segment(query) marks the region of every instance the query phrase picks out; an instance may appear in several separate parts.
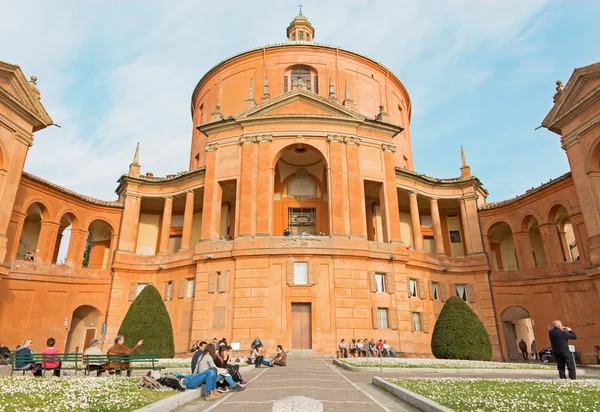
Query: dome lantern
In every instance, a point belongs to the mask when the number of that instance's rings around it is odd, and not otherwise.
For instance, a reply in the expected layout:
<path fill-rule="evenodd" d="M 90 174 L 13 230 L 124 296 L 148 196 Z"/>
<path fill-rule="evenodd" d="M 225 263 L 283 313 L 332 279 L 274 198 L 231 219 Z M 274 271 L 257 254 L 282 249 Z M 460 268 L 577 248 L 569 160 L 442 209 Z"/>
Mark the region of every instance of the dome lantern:
<path fill-rule="evenodd" d="M 289 41 L 305 41 L 312 42 L 314 38 L 315 31 L 313 27 L 306 17 L 302 13 L 302 6 L 299 6 L 300 10 L 299 14 L 295 17 L 287 28 L 286 33 Z"/>

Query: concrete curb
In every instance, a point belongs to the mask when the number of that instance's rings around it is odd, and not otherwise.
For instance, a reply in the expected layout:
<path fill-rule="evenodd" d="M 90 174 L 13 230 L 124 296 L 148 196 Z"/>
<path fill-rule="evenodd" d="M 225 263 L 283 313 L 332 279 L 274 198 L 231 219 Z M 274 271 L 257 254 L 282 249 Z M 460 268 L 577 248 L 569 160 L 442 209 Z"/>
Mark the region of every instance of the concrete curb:
<path fill-rule="evenodd" d="M 393 374 L 411 374 L 420 373 L 435 374 L 477 375 L 493 374 L 504 375 L 508 374 L 513 375 L 525 375 L 554 376 L 558 374 L 556 369 L 543 370 L 539 369 L 462 369 L 440 368 L 398 368 L 382 367 L 384 373 Z M 359 372 L 380 373 L 380 367 L 357 367 L 346 364 L 334 358 L 333 364 L 353 372 Z M 585 370 L 577 368 L 576 373 L 579 375 L 585 375 Z"/>
<path fill-rule="evenodd" d="M 200 388 L 192 390 L 188 390 L 169 397 L 148 405 L 142 408 L 136 410 L 136 412 L 166 412 L 171 411 L 187 403 L 198 399 L 204 395 L 204 384 Z"/>
<path fill-rule="evenodd" d="M 425 412 L 453 412 L 453 410 L 437 403 L 437 402 L 411 391 L 388 382 L 379 377 L 373 377 L 372 384 L 385 390 L 391 393 L 402 400 L 419 409 Z"/>

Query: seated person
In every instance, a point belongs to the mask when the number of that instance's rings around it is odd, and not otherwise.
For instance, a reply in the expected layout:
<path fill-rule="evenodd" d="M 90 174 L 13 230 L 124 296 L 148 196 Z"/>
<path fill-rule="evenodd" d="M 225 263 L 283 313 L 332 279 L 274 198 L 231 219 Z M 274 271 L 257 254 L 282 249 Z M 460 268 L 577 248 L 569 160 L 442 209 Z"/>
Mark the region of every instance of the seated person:
<path fill-rule="evenodd" d="M 42 369 L 49 369 L 54 371 L 52 375 L 60 377 L 60 371 L 61 363 L 58 358 L 59 351 L 54 346 L 56 342 L 54 338 L 50 337 L 47 341 L 47 347 L 40 352 L 43 356 L 43 361 L 41 365 Z M 41 369 L 39 372 L 41 376 Z"/>
<path fill-rule="evenodd" d="M 284 350 L 283 351 L 282 345 L 277 345 L 277 355 L 270 361 L 270 365 L 269 366 L 273 367 L 274 365 L 281 366 L 287 366 L 287 355 Z"/>
<path fill-rule="evenodd" d="M 214 360 L 216 357 L 216 346 L 209 344 L 204 349 L 194 372 L 195 376 L 196 375 L 209 369 L 214 368 L 218 371 L 216 378 L 217 381 L 224 379 L 233 391 L 242 391 L 245 389 L 236 383 L 231 376 L 227 371 L 222 369 L 218 369 L 216 364 Z"/>
<path fill-rule="evenodd" d="M 369 344 L 367 339 L 365 339 L 361 342 L 359 339 L 358 344 L 359 352 L 360 356 L 365 357 L 369 357 Z"/>
<path fill-rule="evenodd" d="M 20 361 L 15 363 L 16 369 L 21 370 L 31 370 L 35 374 L 38 369 L 33 361 L 33 357 L 28 356 L 20 357 Z M 31 355 L 32 353 L 30 347 L 32 344 L 32 339 L 25 339 L 21 344 L 16 351 L 16 355 Z"/>
<path fill-rule="evenodd" d="M 383 350 L 387 357 L 391 357 L 392 355 L 395 359 L 397 357 L 394 350 L 392 350 L 390 345 L 387 342 L 387 340 L 384 340 L 383 343 Z"/>
<path fill-rule="evenodd" d="M 357 357 L 357 349 L 356 340 L 354 339 L 353 338 L 350 344 L 350 347 L 349 352 L 351 356 L 356 357 Z"/>
<path fill-rule="evenodd" d="M 378 357 L 378 353 L 377 349 L 376 344 L 373 338 L 368 342 L 368 349 L 370 353 L 370 355 L 373 355 L 374 357 Z"/>
<path fill-rule="evenodd" d="M 198 361 L 198 360 L 202 354 L 203 351 L 207 344 L 207 342 L 206 341 L 202 341 L 198 343 L 198 345 L 196 351 L 195 351 L 191 361 L 191 370 L 193 374 Z"/>
<path fill-rule="evenodd" d="M 283 232 L 283 236 L 287 236 L 286 237 L 290 236 L 290 232 L 288 228 L 286 228 Z"/>
<path fill-rule="evenodd" d="M 341 358 L 347 358 L 348 356 L 347 343 L 346 345 L 345 339 L 341 339 L 341 341 L 339 344 L 338 356 Z"/>
<path fill-rule="evenodd" d="M 384 349 L 384 345 L 382 340 L 380 339 L 376 345 L 377 355 L 378 356 L 383 356 Z"/>
<path fill-rule="evenodd" d="M 249 383 L 243 379 L 239 370 L 239 365 L 230 364 L 232 348 L 228 346 L 223 345 L 219 347 L 217 355 L 214 359 L 214 361 L 218 368 L 222 368 L 227 370 L 235 382 L 243 386 Z"/>
<path fill-rule="evenodd" d="M 216 372 L 212 369 L 208 369 L 193 375 L 189 375 L 184 377 L 182 381 L 183 386 L 188 389 L 197 389 L 200 385 L 205 384 L 205 400 L 212 401 L 220 398 L 223 396 L 215 390 L 216 386 L 216 380 L 217 376 Z"/>
<path fill-rule="evenodd" d="M 0 365 L 6 365 L 8 364 L 11 351 L 10 350 L 7 346 L 5 346 L 3 342 L 0 342 Z"/>
<path fill-rule="evenodd" d="M 89 362 L 87 367 L 89 372 L 96 371 L 96 376 L 99 377 L 107 368 L 107 364 L 108 360 L 105 357 L 101 359 L 94 359 L 93 361 Z M 94 338 L 89 342 L 90 346 L 84 352 L 84 356 L 91 355 L 99 356 L 102 355 L 106 356 L 103 351 L 99 347 L 100 343 L 98 339 Z"/>
<path fill-rule="evenodd" d="M 124 338 L 122 335 L 118 335 L 114 340 L 114 345 L 109 348 L 106 355 L 117 355 L 135 354 L 143 343 L 143 339 L 139 341 L 134 348 L 130 349 L 124 345 Z M 111 362 L 109 356 L 109 360 L 108 367 L 109 370 L 114 369 L 116 374 L 119 375 L 121 374 L 121 369 L 127 369 L 127 377 L 131 376 L 131 369 L 129 369 L 129 363 L 121 362 Z"/>
<path fill-rule="evenodd" d="M 269 362 L 268 361 L 264 359 L 264 349 L 261 343 L 253 349 L 252 356 L 252 358 L 254 362 L 256 368 L 259 368 L 263 366 L 271 366 Z"/>

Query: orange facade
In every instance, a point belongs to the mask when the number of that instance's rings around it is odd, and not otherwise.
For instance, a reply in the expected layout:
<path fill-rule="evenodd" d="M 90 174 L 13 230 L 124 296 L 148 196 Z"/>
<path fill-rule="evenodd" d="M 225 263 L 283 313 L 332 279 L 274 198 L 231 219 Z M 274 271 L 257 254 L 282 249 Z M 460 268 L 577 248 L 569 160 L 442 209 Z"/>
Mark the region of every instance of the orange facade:
<path fill-rule="evenodd" d="M 579 207 L 582 190 L 595 202 L 595 181 L 583 171 L 564 178 L 506 205 L 485 204 L 486 192 L 471 174 L 463 155 L 459 178 L 436 179 L 414 172 L 410 139 L 411 101 L 402 83 L 382 65 L 362 55 L 313 42 L 315 30 L 302 14 L 287 27 L 288 42 L 244 52 L 217 65 L 200 80 L 193 93 L 191 106 L 193 125 L 189 172 L 159 177 L 141 171 L 139 149 L 117 189 L 119 201 L 105 202 L 80 195 L 23 172 L 22 167 L 32 133 L 52 123 L 40 104 L 35 82 L 27 83 L 18 66 L 0 66 L 0 244 L 0 331 L 10 347 L 27 336 L 41 342 L 51 335 L 67 350 L 83 349 L 90 336 L 103 337 L 106 346 L 115 335 L 132 300 L 146 284 L 157 286 L 171 315 L 177 352 L 185 352 L 192 341 L 225 337 L 246 347 L 257 335 L 266 340 L 269 351 L 278 343 L 287 348 L 333 353 L 340 339 L 386 338 L 403 357 L 431 356 L 429 342 L 435 321 L 447 297 L 459 294 L 473 308 L 489 331 L 496 359 L 510 358 L 511 335 L 501 329 L 510 319 L 520 326 L 522 312 L 501 318 L 500 312 L 512 306 L 524 306 L 539 335 L 545 320 L 534 307 L 505 300 L 506 295 L 538 291 L 550 278 L 556 299 L 567 285 L 597 298 L 595 230 L 587 227 L 593 208 Z M 559 240 L 576 242 L 582 258 L 578 261 L 549 263 L 526 271 L 512 268 L 501 236 L 507 233 L 502 221 L 515 233 L 543 231 L 545 237 L 534 234 L 531 250 L 518 246 L 524 263 L 531 264 L 530 253 L 551 247 L 546 256 L 567 255 Z M 568 320 L 582 318 L 581 308 L 565 297 L 560 310 L 544 313 Z M 578 348 L 590 362 L 597 333 L 591 325 Z M 556 274 L 566 266 L 576 274 L 568 277 Z M 524 207 L 535 198 L 539 214 Z M 557 114 L 546 125 L 554 131 Z M 523 219 L 518 209 L 537 220 Z M 569 94 L 571 80 L 562 93 Z"/>

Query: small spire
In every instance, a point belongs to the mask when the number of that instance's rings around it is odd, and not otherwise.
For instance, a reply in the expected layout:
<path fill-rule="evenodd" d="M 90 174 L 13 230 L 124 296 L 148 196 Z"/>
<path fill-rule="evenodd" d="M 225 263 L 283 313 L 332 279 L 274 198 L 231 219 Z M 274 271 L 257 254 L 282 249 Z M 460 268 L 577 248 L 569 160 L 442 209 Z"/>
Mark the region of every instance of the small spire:
<path fill-rule="evenodd" d="M 129 167 L 129 176 L 140 176 L 140 171 L 141 167 L 139 163 L 139 141 L 136 146 L 136 148 L 133 160 Z"/>
<path fill-rule="evenodd" d="M 336 99 L 336 97 L 333 83 L 331 77 L 329 80 L 329 98 L 332 99 Z"/>
<path fill-rule="evenodd" d="M 211 121 L 215 121 L 224 120 L 224 117 L 221 111 L 221 106 L 220 104 L 216 104 L 215 112 L 214 110 L 211 114 Z"/>
<path fill-rule="evenodd" d="M 245 109 L 247 110 L 252 108 L 256 106 L 256 102 L 254 99 L 254 87 L 253 80 L 251 77 L 249 87 L 248 96 L 245 102 Z"/>
<path fill-rule="evenodd" d="M 135 165 L 139 165 L 139 141 L 136 146 L 135 154 L 134 155 L 133 164 Z"/>
<path fill-rule="evenodd" d="M 264 90 L 263 95 L 261 99 L 261 101 L 264 101 L 270 99 L 268 80 L 266 76 L 264 79 Z"/>
<path fill-rule="evenodd" d="M 345 83 L 345 98 L 343 104 L 345 106 L 351 109 L 354 109 L 354 105 L 353 101 L 350 96 L 350 92 L 348 80 L 346 78 Z"/>
<path fill-rule="evenodd" d="M 461 178 L 468 178 L 472 177 L 470 168 L 467 163 L 466 158 L 462 144 L 460 147 L 461 155 L 461 169 L 460 167 L 461 174 Z"/>

